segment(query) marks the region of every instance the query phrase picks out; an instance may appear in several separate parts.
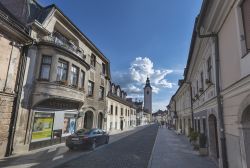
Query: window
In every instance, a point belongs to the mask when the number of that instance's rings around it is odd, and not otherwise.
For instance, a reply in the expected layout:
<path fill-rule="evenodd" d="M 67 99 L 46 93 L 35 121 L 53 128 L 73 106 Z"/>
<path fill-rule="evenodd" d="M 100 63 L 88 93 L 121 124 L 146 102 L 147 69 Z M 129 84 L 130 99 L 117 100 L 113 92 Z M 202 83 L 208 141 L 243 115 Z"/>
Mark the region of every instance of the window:
<path fill-rule="evenodd" d="M 106 68 L 104 63 L 102 63 L 102 74 L 105 75 L 106 73 Z"/>
<path fill-rule="evenodd" d="M 198 133 L 200 133 L 200 119 L 198 119 Z"/>
<path fill-rule="evenodd" d="M 94 82 L 90 81 L 88 83 L 88 96 L 93 96 L 94 92 Z"/>
<path fill-rule="evenodd" d="M 80 76 L 80 81 L 79 86 L 80 88 L 84 88 L 85 74 L 85 72 L 83 71 L 81 71 Z"/>
<path fill-rule="evenodd" d="M 203 72 L 201 72 L 200 76 L 201 80 L 200 78 L 201 82 L 201 88 L 203 91 L 204 87 L 204 81 Z"/>
<path fill-rule="evenodd" d="M 71 77 L 70 82 L 72 86 L 77 86 L 78 82 L 79 68 L 74 65 L 72 65 L 71 70 Z"/>
<path fill-rule="evenodd" d="M 68 63 L 66 61 L 59 59 L 57 69 L 57 81 L 66 81 L 67 79 L 68 65 Z"/>
<path fill-rule="evenodd" d="M 101 87 L 100 85 L 99 92 L 99 98 L 103 100 L 104 98 L 104 87 Z"/>
<path fill-rule="evenodd" d="M 51 56 L 47 56 L 45 55 L 43 56 L 42 57 L 41 65 L 40 74 L 40 79 L 45 80 L 49 80 L 50 74 L 50 70 L 52 61 L 52 57 Z"/>
<path fill-rule="evenodd" d="M 208 79 L 211 83 L 212 79 L 211 80 L 212 75 L 211 77 L 212 73 L 211 74 L 212 69 L 211 58 L 210 56 L 207 61 L 207 71 Z"/>
<path fill-rule="evenodd" d="M 116 105 L 115 111 L 115 115 L 119 114 L 118 113 L 118 107 Z"/>
<path fill-rule="evenodd" d="M 199 84 L 197 79 L 196 84 L 196 89 L 198 95 L 199 92 Z"/>
<path fill-rule="evenodd" d="M 113 114 L 113 105 L 110 106 L 110 112 L 112 116 Z"/>
<path fill-rule="evenodd" d="M 245 35 L 246 45 L 247 50 L 250 50 L 250 0 L 244 0 L 242 4 L 242 11 L 243 23 Z"/>
<path fill-rule="evenodd" d="M 96 63 L 96 59 L 95 54 L 94 56 L 92 53 L 90 62 L 91 66 L 95 67 Z"/>
<path fill-rule="evenodd" d="M 115 129 L 117 129 L 117 122 L 115 122 Z"/>
<path fill-rule="evenodd" d="M 203 118 L 203 132 L 206 136 L 206 120 L 207 119 Z"/>

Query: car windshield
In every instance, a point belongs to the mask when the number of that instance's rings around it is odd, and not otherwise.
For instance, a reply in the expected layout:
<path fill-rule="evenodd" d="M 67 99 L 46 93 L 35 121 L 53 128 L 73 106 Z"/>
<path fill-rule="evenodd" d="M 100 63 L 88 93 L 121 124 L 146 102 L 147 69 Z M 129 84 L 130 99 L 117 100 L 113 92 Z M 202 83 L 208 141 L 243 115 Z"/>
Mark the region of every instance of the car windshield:
<path fill-rule="evenodd" d="M 91 131 L 92 130 L 80 129 L 75 132 L 77 135 L 81 135 L 85 134 L 85 135 L 90 133 Z"/>

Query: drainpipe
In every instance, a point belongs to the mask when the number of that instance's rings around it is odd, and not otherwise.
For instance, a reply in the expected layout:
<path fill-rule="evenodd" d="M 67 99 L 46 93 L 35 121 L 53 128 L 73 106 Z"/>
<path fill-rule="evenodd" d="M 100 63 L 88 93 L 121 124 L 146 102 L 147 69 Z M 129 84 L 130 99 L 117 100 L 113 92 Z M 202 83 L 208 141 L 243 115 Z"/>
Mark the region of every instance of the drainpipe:
<path fill-rule="evenodd" d="M 192 91 L 192 87 L 191 82 L 184 82 L 189 85 L 190 95 L 190 104 L 191 108 L 190 106 L 191 110 L 191 115 L 192 123 L 192 127 L 194 130 L 194 118 L 193 109 L 193 105 L 192 96 L 193 98 Z"/>
<path fill-rule="evenodd" d="M 13 150 L 14 134 L 15 136 L 16 125 L 19 108 L 21 96 L 21 94 L 23 82 L 25 71 L 25 67 L 27 58 L 26 55 L 28 50 L 28 46 L 24 46 L 20 59 L 20 63 L 18 69 L 17 78 L 17 82 L 15 87 L 15 91 L 17 95 L 14 99 L 13 104 L 12 114 L 10 123 L 8 139 L 6 153 L 5 152 L 5 157 L 7 157 L 11 155 Z"/>
<path fill-rule="evenodd" d="M 225 133 L 224 124 L 223 112 L 222 99 L 220 85 L 220 74 L 219 69 L 220 71 L 219 56 L 219 40 L 218 33 L 204 34 L 205 35 L 200 34 L 200 28 L 199 23 L 196 28 L 196 32 L 197 32 L 199 38 L 214 38 L 215 42 L 215 64 L 216 82 L 215 80 L 216 86 L 216 94 L 217 92 L 216 98 L 218 106 L 218 116 L 220 128 L 220 137 L 221 145 L 222 163 L 222 167 L 224 168 L 228 168 L 227 152 L 226 145 Z"/>

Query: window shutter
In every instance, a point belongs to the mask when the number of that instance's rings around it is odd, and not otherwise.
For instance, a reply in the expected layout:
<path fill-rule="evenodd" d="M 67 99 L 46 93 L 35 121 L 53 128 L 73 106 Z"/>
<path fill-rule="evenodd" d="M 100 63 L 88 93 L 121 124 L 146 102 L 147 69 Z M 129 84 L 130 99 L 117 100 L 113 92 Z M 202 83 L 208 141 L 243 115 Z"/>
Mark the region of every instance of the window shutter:
<path fill-rule="evenodd" d="M 249 51 L 250 49 L 250 0 L 244 0 L 243 4 L 242 5 L 242 12 L 244 25 L 245 33 L 246 46 Z"/>

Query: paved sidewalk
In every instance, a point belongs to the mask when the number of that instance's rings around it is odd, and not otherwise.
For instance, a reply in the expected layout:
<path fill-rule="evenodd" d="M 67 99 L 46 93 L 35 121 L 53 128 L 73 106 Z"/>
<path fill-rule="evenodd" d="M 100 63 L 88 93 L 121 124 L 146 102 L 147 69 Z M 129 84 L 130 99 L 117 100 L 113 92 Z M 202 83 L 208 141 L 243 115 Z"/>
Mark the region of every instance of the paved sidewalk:
<path fill-rule="evenodd" d="M 199 155 L 197 151 L 192 150 L 192 147 L 185 136 L 183 135 L 176 135 L 174 131 L 169 130 L 165 128 L 159 128 L 154 147 L 151 155 L 151 159 L 149 163 L 148 168 L 217 168 L 217 166 L 207 157 L 203 157 Z"/>
<path fill-rule="evenodd" d="M 72 151 L 67 148 L 64 143 L 40 149 L 27 152 L 21 155 L 14 155 L 10 157 L 0 159 L 0 167 L 3 168 L 27 168 L 31 167 L 38 168 L 47 168 L 54 167 L 61 164 L 77 158 L 81 156 L 87 155 L 93 151 L 83 150 L 76 150 Z M 111 135 L 110 136 L 109 144 L 110 144 L 128 136 L 147 127 L 148 126 L 140 126 L 133 129 L 124 130 L 124 131 Z M 105 145 L 99 147 L 95 150 L 98 150 L 105 146 Z"/>

